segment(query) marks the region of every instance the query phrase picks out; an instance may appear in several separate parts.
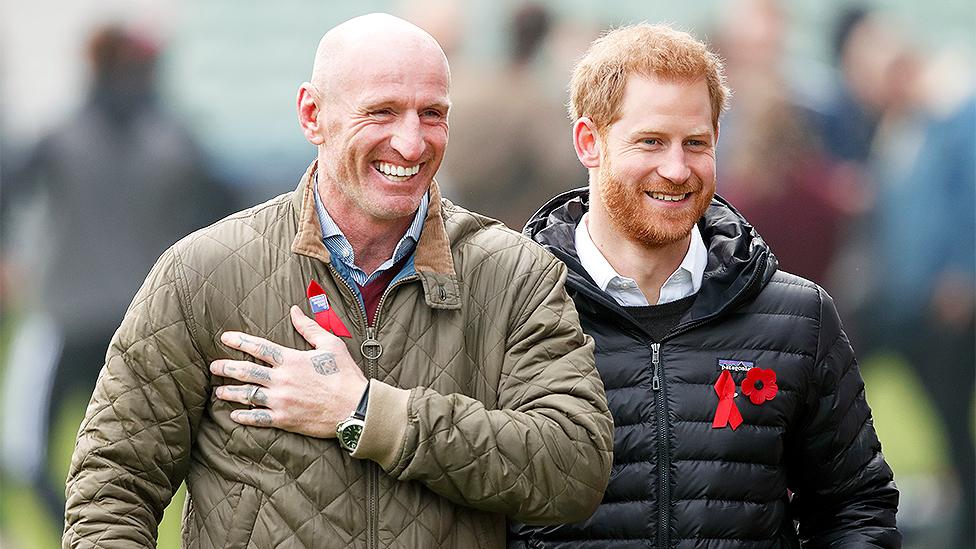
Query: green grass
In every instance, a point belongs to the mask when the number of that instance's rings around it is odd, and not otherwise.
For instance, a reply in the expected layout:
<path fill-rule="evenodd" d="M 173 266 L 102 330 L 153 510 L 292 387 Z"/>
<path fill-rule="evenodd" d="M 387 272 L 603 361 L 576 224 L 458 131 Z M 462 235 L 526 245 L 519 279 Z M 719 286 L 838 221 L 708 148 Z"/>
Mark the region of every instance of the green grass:
<path fill-rule="evenodd" d="M 2 544 L 6 549 L 55 548 L 60 546 L 60 534 L 51 522 L 33 491 L 29 488 L 4 478 L 0 480 L 2 487 L 0 494 L 0 527 Z"/>
<path fill-rule="evenodd" d="M 875 428 L 882 443 L 882 451 L 897 477 L 901 475 L 922 475 L 944 471 L 949 465 L 946 457 L 948 451 L 944 433 L 918 379 L 907 364 L 894 355 L 880 355 L 869 358 L 862 367 L 868 402 L 873 412 Z"/>

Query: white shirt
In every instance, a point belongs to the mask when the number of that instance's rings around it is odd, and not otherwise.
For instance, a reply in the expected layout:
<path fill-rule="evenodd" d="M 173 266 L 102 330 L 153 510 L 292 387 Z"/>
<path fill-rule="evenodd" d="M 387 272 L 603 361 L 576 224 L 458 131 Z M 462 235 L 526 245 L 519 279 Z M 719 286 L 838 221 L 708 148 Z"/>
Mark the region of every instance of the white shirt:
<path fill-rule="evenodd" d="M 587 227 L 588 214 L 584 214 L 576 229 L 575 242 L 577 253 L 583 267 L 600 288 L 612 297 L 622 306 L 645 306 L 650 305 L 635 281 L 617 273 L 591 239 Z M 690 246 L 682 262 L 661 288 L 657 304 L 669 303 L 693 295 L 700 290 L 707 261 L 707 251 L 697 224 L 692 227 Z"/>

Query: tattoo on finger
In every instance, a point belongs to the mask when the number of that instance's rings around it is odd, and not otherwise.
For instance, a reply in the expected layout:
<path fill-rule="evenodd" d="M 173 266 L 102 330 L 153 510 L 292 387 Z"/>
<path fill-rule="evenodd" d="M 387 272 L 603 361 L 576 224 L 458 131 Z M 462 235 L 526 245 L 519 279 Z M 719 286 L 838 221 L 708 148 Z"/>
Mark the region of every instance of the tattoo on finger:
<path fill-rule="evenodd" d="M 249 375 L 251 378 L 263 381 L 270 381 L 270 369 L 265 367 L 251 367 L 249 373 Z"/>
<path fill-rule="evenodd" d="M 251 418 L 256 425 L 263 426 L 269 426 L 272 424 L 272 420 L 271 416 L 269 412 L 261 411 L 255 411 L 250 414 Z"/>
<path fill-rule="evenodd" d="M 265 358 L 270 358 L 274 362 L 280 364 L 283 360 L 283 354 L 281 349 L 276 346 L 262 343 L 260 344 L 258 353 Z"/>
<path fill-rule="evenodd" d="M 239 335 L 239 345 L 242 346 L 255 344 L 258 348 L 255 355 L 264 358 L 269 358 L 273 361 L 279 363 L 283 362 L 283 353 L 281 348 L 275 345 L 266 343 L 258 343 L 243 335 Z"/>
<path fill-rule="evenodd" d="M 312 365 L 316 372 L 322 375 L 330 375 L 338 372 L 338 368 L 333 353 L 321 353 L 323 354 L 316 355 L 311 358 Z"/>

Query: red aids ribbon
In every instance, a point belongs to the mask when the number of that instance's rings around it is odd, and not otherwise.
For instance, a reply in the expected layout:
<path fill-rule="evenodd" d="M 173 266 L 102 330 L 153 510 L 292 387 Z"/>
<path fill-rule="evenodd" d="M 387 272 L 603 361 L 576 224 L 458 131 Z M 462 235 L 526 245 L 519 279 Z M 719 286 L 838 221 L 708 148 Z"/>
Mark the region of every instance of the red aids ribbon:
<path fill-rule="evenodd" d="M 712 425 L 713 428 L 724 428 L 727 424 L 734 430 L 744 421 L 733 400 L 735 395 L 735 383 L 729 371 L 723 370 L 719 378 L 713 386 L 719 398 L 718 404 Z"/>
<path fill-rule="evenodd" d="M 307 290 L 307 294 L 312 312 L 317 323 L 326 330 L 340 337 L 351 337 L 351 334 L 330 306 L 325 292 L 317 282 L 313 280 L 310 283 Z"/>

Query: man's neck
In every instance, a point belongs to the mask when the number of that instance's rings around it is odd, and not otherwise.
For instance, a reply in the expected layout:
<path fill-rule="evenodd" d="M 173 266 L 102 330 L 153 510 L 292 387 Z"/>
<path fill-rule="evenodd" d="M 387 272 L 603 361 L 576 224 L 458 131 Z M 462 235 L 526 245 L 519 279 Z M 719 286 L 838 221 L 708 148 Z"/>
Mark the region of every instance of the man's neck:
<path fill-rule="evenodd" d="M 617 273 L 635 281 L 649 303 L 654 304 L 658 302 L 662 286 L 679 267 L 687 254 L 691 240 L 690 233 L 684 238 L 673 243 L 660 246 L 652 246 L 635 240 L 614 230 L 609 219 L 604 218 L 602 210 L 591 209 L 586 220 L 590 238 Z"/>
<path fill-rule="evenodd" d="M 352 247 L 355 254 L 356 266 L 368 274 L 375 272 L 378 267 L 392 257 L 397 245 L 412 223 L 414 214 L 399 219 L 378 219 L 367 214 L 338 191 L 334 191 L 330 194 L 327 186 L 319 186 L 320 197 L 329 215 L 339 228 Z"/>

